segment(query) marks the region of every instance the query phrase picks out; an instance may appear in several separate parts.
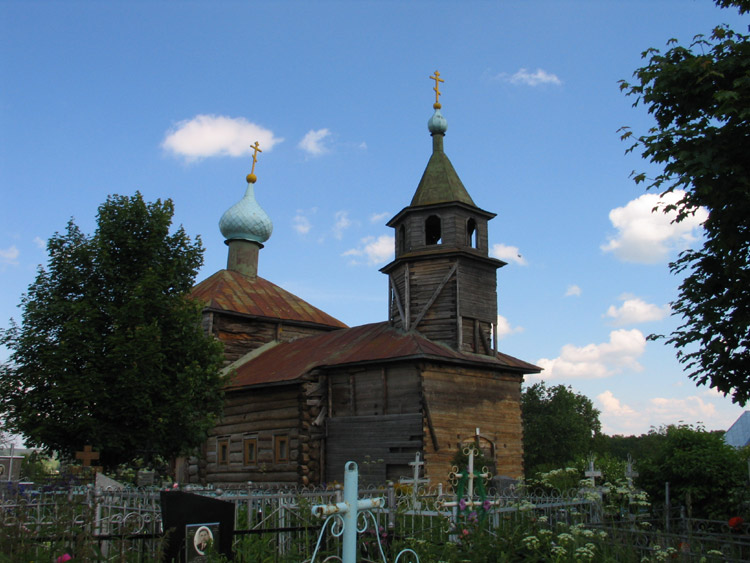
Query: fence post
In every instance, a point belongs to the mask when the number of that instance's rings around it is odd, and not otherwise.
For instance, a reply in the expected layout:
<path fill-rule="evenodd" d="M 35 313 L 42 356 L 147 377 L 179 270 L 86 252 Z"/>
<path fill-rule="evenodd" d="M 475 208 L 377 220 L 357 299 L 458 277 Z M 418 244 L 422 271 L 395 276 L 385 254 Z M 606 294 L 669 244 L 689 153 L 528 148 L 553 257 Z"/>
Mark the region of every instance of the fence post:
<path fill-rule="evenodd" d="M 665 531 L 668 535 L 670 532 L 670 495 L 669 482 L 665 482 Z"/>
<path fill-rule="evenodd" d="M 389 530 L 394 530 L 396 521 L 396 503 L 395 486 L 393 481 L 387 481 L 387 498 L 388 508 L 387 506 L 388 514 L 388 523 L 387 525 Z"/>

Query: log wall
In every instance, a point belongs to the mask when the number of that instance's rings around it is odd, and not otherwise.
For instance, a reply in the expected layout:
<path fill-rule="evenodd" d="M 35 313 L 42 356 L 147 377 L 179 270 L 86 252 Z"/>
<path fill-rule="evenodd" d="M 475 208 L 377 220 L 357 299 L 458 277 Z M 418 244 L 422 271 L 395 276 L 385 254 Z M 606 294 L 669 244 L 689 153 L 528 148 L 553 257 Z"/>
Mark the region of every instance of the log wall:
<path fill-rule="evenodd" d="M 425 469 L 433 483 L 446 481 L 451 468 L 451 462 L 461 443 L 472 438 L 478 426 L 482 435 L 490 440 L 494 445 L 497 476 L 521 477 L 523 470 L 522 428 L 520 403 L 522 375 L 493 372 L 489 370 L 461 368 L 431 364 L 426 366 L 422 374 L 422 381 L 425 403 L 425 437 Z"/>
<path fill-rule="evenodd" d="M 322 424 L 314 427 L 314 414 L 319 414 L 323 397 L 315 398 L 314 389 L 321 386 L 305 387 L 311 382 L 228 393 L 223 415 L 220 421 L 212 430 L 206 442 L 202 459 L 194 458 L 189 469 L 191 482 L 210 483 L 222 485 L 252 482 L 279 485 L 309 484 L 320 480 L 320 455 L 323 432 Z M 256 460 L 246 464 L 244 447 L 246 439 L 255 440 L 257 444 Z M 287 460 L 277 460 L 277 437 L 287 440 Z M 220 463 L 219 446 L 225 440 L 229 445 L 228 463 Z"/>
<path fill-rule="evenodd" d="M 291 341 L 299 338 L 318 334 L 332 330 L 322 327 L 292 323 L 281 320 L 266 320 L 238 315 L 224 314 L 213 311 L 204 311 L 203 322 L 204 329 L 209 329 L 224 345 L 225 365 L 232 363 L 246 354 L 274 340 Z"/>

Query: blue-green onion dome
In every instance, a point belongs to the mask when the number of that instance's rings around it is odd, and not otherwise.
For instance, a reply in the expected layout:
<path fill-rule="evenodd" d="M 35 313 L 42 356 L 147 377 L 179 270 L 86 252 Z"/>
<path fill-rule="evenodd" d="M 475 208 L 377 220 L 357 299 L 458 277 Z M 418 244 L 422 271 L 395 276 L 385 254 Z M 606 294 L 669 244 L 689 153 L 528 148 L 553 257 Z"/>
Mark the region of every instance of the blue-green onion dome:
<path fill-rule="evenodd" d="M 439 107 L 436 107 L 434 113 L 428 122 L 428 128 L 431 134 L 439 133 L 444 134 L 447 130 L 447 121 L 442 114 Z"/>
<path fill-rule="evenodd" d="M 227 241 L 234 240 L 244 240 L 262 243 L 268 240 L 272 233 L 273 227 L 271 219 L 256 201 L 254 193 L 254 174 L 249 174 L 248 179 L 248 185 L 244 197 L 226 211 L 220 219 L 219 226 L 222 234 Z"/>

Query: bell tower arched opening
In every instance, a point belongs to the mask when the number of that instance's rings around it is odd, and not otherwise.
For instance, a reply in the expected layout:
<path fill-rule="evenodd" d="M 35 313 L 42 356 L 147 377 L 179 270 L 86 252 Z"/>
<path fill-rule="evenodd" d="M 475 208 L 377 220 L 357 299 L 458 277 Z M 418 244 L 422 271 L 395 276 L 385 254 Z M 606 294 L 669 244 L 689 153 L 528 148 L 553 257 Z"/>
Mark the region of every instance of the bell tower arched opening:
<path fill-rule="evenodd" d="M 435 215 L 430 215 L 425 222 L 425 245 L 433 245 L 440 244 L 442 240 L 441 225 L 441 220 L 439 216 Z"/>

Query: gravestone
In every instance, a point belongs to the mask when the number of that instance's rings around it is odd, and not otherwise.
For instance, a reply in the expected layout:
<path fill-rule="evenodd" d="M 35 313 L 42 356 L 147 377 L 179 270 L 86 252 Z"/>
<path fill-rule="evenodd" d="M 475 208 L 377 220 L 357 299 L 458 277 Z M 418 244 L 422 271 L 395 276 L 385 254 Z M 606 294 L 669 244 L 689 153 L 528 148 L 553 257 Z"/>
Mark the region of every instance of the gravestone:
<path fill-rule="evenodd" d="M 126 489 L 125 485 L 107 476 L 102 473 L 96 473 L 95 482 L 95 487 L 102 490 L 107 491 L 114 491 Z"/>
<path fill-rule="evenodd" d="M 146 487 L 154 485 L 155 477 L 155 472 L 148 470 L 139 470 L 136 475 L 136 483 L 138 487 Z"/>
<path fill-rule="evenodd" d="M 163 561 L 181 563 L 200 563 L 207 560 L 207 551 L 212 545 L 212 552 L 219 553 L 232 560 L 232 543 L 234 531 L 234 503 L 179 491 L 162 491 L 160 495 L 162 511 L 162 521 L 164 530 L 168 535 Z"/>

